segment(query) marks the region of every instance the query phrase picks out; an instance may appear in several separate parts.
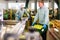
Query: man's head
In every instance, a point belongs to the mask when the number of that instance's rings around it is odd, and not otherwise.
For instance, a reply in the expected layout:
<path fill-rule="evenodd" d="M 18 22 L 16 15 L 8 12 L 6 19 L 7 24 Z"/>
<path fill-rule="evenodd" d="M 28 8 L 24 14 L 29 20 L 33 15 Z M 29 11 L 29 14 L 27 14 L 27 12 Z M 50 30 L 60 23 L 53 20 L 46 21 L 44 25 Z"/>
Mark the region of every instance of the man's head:
<path fill-rule="evenodd" d="M 21 10 L 25 9 L 23 8 L 25 7 L 21 7 Z"/>
<path fill-rule="evenodd" d="M 24 5 L 22 4 L 20 7 L 21 11 L 22 10 L 24 9 Z"/>
<path fill-rule="evenodd" d="M 43 7 L 44 5 L 44 0 L 40 0 L 38 3 L 39 7 Z"/>

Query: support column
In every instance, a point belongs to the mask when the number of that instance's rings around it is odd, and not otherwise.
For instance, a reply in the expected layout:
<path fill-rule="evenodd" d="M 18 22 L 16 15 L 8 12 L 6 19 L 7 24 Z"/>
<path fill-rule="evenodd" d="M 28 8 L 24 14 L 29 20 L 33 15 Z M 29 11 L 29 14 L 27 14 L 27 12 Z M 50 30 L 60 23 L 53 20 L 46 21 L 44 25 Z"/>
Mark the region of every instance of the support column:
<path fill-rule="evenodd" d="M 31 8 L 31 2 L 30 0 L 28 7 L 29 8 Z"/>
<path fill-rule="evenodd" d="M 51 18 L 55 19 L 54 18 L 54 0 L 49 0 L 49 7 L 51 11 L 52 9 L 51 14 Z"/>
<path fill-rule="evenodd" d="M 26 8 L 28 8 L 29 0 L 26 0 L 25 7 Z"/>
<path fill-rule="evenodd" d="M 54 0 L 52 0 L 52 6 L 51 4 L 52 8 L 53 11 L 52 12 L 53 14 L 52 15 L 54 20 Z"/>
<path fill-rule="evenodd" d="M 37 12 L 37 0 L 35 0 L 35 12 Z"/>
<path fill-rule="evenodd" d="M 58 7 L 59 19 L 60 21 L 60 0 L 58 0 L 58 4 L 59 2 Z"/>

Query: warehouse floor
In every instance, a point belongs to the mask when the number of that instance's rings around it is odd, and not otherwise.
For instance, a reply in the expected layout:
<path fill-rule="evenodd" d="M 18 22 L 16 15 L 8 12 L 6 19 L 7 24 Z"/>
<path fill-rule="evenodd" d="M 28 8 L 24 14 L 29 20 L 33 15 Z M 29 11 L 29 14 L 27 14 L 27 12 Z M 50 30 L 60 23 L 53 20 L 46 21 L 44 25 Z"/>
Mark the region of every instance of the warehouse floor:
<path fill-rule="evenodd" d="M 47 31 L 47 40 L 59 40 L 60 39 L 60 36 L 59 36 L 60 35 L 60 31 L 59 32 L 56 32 L 54 31 L 54 28 L 51 28 L 50 30 Z M 8 32 L 11 31 L 12 28 L 13 28 L 13 26 L 15 26 L 16 23 L 14 23 L 14 25 L 5 25 L 2 31 L 4 35 L 5 32 Z M 1 40 L 1 37 L 0 37 L 0 40 Z M 58 38 L 57 36 L 59 36 Z M 12 23 L 9 23 L 12 24 Z M 59 30 L 60 30 L 58 27 Z M 55 33 L 57 33 L 55 34 Z M 58 34 L 56 35 L 56 34 Z M 7 29 L 7 30 L 6 29 Z"/>
<path fill-rule="evenodd" d="M 47 34 L 47 40 L 56 40 L 52 34 L 48 31 Z M 1 39 L 0 38 L 0 40 L 1 40 Z"/>

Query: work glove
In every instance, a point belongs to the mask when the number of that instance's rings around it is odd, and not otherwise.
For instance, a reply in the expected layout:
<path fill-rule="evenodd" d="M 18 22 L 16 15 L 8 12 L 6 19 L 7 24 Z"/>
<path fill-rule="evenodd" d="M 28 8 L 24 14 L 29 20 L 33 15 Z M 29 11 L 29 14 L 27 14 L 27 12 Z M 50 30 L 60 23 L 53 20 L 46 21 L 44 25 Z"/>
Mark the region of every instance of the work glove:
<path fill-rule="evenodd" d="M 32 25 L 33 27 L 35 23 L 33 21 Z"/>
<path fill-rule="evenodd" d="M 20 20 L 20 16 L 16 16 L 19 18 Z"/>
<path fill-rule="evenodd" d="M 46 28 L 46 24 L 44 24 L 43 26 L 44 30 Z"/>

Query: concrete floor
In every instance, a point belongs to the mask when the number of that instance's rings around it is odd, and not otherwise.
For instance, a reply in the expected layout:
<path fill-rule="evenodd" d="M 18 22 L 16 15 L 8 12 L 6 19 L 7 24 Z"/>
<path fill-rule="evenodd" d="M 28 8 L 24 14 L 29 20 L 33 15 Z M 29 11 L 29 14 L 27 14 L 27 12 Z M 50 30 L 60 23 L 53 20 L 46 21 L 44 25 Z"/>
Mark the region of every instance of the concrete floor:
<path fill-rule="evenodd" d="M 47 40 L 55 40 L 55 38 L 51 35 L 49 31 L 47 33 Z M 1 37 L 0 39 L 1 40 Z"/>

